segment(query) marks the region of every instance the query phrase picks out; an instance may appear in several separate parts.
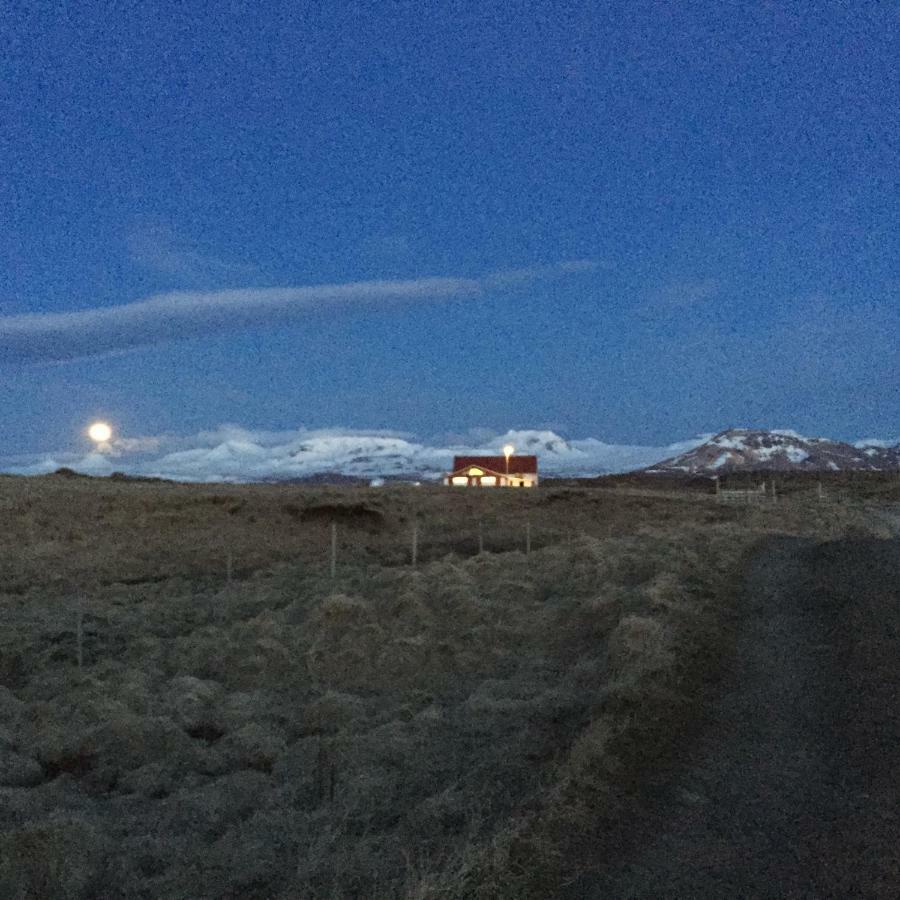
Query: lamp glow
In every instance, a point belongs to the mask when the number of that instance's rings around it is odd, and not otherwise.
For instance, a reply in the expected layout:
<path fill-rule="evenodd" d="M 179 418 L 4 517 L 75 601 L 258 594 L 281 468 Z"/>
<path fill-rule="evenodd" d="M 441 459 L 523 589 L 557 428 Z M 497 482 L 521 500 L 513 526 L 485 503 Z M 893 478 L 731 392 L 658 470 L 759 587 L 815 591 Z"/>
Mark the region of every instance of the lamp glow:
<path fill-rule="evenodd" d="M 503 452 L 505 457 L 505 468 L 506 482 L 508 485 L 509 479 L 509 460 L 514 451 L 514 446 L 510 444 L 506 444 L 503 448 Z"/>
<path fill-rule="evenodd" d="M 112 429 L 106 422 L 95 422 L 88 428 L 88 435 L 90 439 L 99 444 L 108 442 L 112 436 Z"/>

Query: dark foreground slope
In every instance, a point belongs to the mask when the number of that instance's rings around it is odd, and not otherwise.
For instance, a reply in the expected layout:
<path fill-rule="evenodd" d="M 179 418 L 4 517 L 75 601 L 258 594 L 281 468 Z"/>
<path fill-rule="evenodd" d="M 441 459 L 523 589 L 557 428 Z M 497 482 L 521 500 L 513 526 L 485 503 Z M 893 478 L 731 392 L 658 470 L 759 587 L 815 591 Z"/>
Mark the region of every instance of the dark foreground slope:
<path fill-rule="evenodd" d="M 893 734 L 878 713 L 890 703 L 897 636 L 884 636 L 883 582 L 898 583 L 893 545 L 821 540 L 896 533 L 888 501 L 778 491 L 778 503 L 723 505 L 715 497 L 677 489 L 482 491 L 195 486 L 73 479 L 0 479 L 0 898 L 201 898 L 396 897 L 411 900 L 486 900 L 561 897 L 574 884 L 580 899 L 611 886 L 610 895 L 747 896 L 772 865 L 795 894 L 806 875 L 790 876 L 798 852 L 810 867 L 834 859 L 819 881 L 853 896 L 890 886 L 893 775 L 888 763 L 872 787 L 871 759 L 891 760 Z M 747 577 L 745 560 L 774 535 L 806 538 L 763 554 Z M 842 720 L 858 715 L 845 745 L 821 724 Z M 709 700 L 735 659 L 731 699 Z M 696 756 L 704 710 L 713 707 L 711 737 Z M 609 861 L 627 861 L 594 881 L 582 875 Z M 791 707 L 810 711 L 810 723 L 798 729 Z M 870 851 L 873 859 L 851 867 L 844 856 Z M 759 862 L 744 863 L 732 848 L 747 846 Z M 866 794 L 858 811 L 834 800 Z M 810 811 L 799 832 L 791 816 L 797 807 Z M 833 674 L 837 664 L 860 677 L 844 682 Z M 792 773 L 778 805 L 781 772 Z M 866 640 L 844 644 L 844 628 Z M 733 708 L 744 729 L 729 731 Z M 841 877 L 859 871 L 862 888 Z M 875 586 L 860 595 L 859 578 Z M 829 733 L 827 753 L 815 743 Z"/>
<path fill-rule="evenodd" d="M 572 897 L 895 897 L 900 895 L 900 545 L 899 541 L 843 540 L 816 545 L 787 539 L 770 543 L 751 565 L 746 586 L 747 611 L 733 667 L 712 707 L 704 739 L 684 751 L 680 770 L 622 838 L 619 862 L 573 885 Z"/>

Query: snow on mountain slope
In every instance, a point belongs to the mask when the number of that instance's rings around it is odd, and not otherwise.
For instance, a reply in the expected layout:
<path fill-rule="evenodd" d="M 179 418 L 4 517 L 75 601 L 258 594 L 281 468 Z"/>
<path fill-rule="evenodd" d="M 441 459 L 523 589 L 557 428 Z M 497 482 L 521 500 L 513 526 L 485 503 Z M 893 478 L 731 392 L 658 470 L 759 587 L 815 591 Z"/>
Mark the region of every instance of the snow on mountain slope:
<path fill-rule="evenodd" d="M 885 440 L 872 438 L 857 441 L 853 443 L 854 448 L 864 449 L 875 448 L 888 449 L 900 447 L 900 438 L 892 440 Z"/>
<path fill-rule="evenodd" d="M 119 452 L 114 445 L 108 455 L 93 453 L 84 457 L 56 454 L 26 463 L 20 462 L 0 469 L 17 474 L 43 474 L 64 466 L 87 474 L 102 475 L 117 471 L 130 474 L 199 482 L 229 482 L 299 480 L 330 473 L 366 479 L 391 478 L 437 480 L 451 468 L 454 455 L 498 454 L 503 446 L 511 443 L 519 454 L 537 454 L 542 475 L 588 476 L 638 469 L 664 456 L 680 452 L 701 442 L 704 438 L 663 447 L 616 445 L 593 439 L 568 441 L 549 430 L 516 430 L 470 445 L 432 446 L 398 434 L 334 430 L 256 433 L 228 425 L 215 432 L 196 435 L 194 447 L 189 439 L 158 443 L 164 452 L 152 455 Z"/>
<path fill-rule="evenodd" d="M 302 478 L 324 472 L 333 472 L 351 476 L 378 478 L 402 477 L 437 480 L 450 470 L 454 455 L 497 454 L 505 444 L 512 444 L 518 454 L 537 454 L 541 472 L 546 475 L 592 475 L 636 469 L 684 445 L 663 448 L 611 445 L 593 439 L 568 441 L 551 431 L 510 431 L 487 442 L 472 446 L 433 447 L 400 437 L 357 435 L 319 435 L 265 447 L 228 442 L 209 449 L 202 448 L 166 455 L 143 467 L 144 473 L 183 480 L 217 481 L 274 480 Z"/>
<path fill-rule="evenodd" d="M 518 454 L 537 454 L 542 476 L 586 477 L 644 469 L 651 471 L 717 474 L 746 468 L 815 470 L 820 469 L 897 469 L 900 465 L 900 449 L 874 440 L 855 446 L 820 438 L 809 439 L 790 431 L 755 431 L 735 429 L 661 447 L 609 444 L 594 438 L 567 440 L 550 430 L 515 430 L 467 444 L 433 445 L 396 432 L 334 430 L 252 431 L 235 426 L 226 426 L 187 438 L 164 437 L 116 442 L 105 452 L 94 451 L 86 455 L 55 454 L 36 459 L 0 461 L 0 470 L 16 474 L 44 474 L 65 466 L 85 474 L 108 475 L 114 472 L 196 482 L 237 482 L 302 480 L 314 478 L 435 480 L 451 469 L 454 455 L 497 455 L 505 444 L 512 444 Z"/>
<path fill-rule="evenodd" d="M 896 471 L 900 468 L 900 446 L 888 446 L 882 442 L 860 442 L 856 445 L 822 438 L 808 438 L 790 430 L 774 430 L 770 431 L 733 428 L 719 433 L 701 445 L 652 466 L 647 471 L 712 475 L 744 470 L 804 471 L 847 471 L 851 470 Z"/>

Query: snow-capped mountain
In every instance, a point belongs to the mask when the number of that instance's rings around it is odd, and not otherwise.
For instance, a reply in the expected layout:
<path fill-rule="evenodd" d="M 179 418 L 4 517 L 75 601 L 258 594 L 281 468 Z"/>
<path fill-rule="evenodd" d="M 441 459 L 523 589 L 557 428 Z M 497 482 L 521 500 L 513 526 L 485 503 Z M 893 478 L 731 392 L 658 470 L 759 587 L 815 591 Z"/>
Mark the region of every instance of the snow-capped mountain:
<path fill-rule="evenodd" d="M 746 470 L 802 471 L 900 471 L 900 445 L 889 446 L 883 441 L 860 442 L 853 444 L 822 438 L 808 438 L 789 430 L 756 430 L 732 428 L 722 432 L 686 452 L 649 467 L 647 471 L 714 475 Z"/>
<path fill-rule="evenodd" d="M 842 470 L 847 469 L 896 470 L 900 467 L 900 446 L 874 440 L 852 445 L 819 438 L 809 439 L 790 431 L 758 431 L 734 429 L 661 447 L 611 444 L 592 438 L 568 440 L 549 430 L 516 430 L 469 440 L 457 438 L 443 442 L 421 442 L 397 432 L 301 429 L 281 432 L 252 431 L 231 425 L 189 437 L 124 438 L 86 454 L 62 453 L 35 458 L 0 461 L 0 472 L 37 475 L 53 472 L 63 467 L 89 475 L 123 474 L 195 482 L 279 482 L 298 481 L 369 482 L 376 479 L 437 481 L 451 468 L 454 455 L 497 455 L 505 444 L 512 444 L 517 454 L 537 454 L 541 476 L 586 477 L 639 470 L 674 473 L 717 474 L 744 469 Z"/>
<path fill-rule="evenodd" d="M 0 470 L 18 474 L 45 474 L 64 467 L 90 475 L 108 475 L 114 472 L 197 482 L 232 482 L 320 480 L 326 475 L 366 480 L 377 479 L 438 480 L 451 468 L 454 455 L 497 455 L 505 444 L 512 444 L 518 454 L 537 454 L 542 475 L 590 476 L 639 469 L 659 459 L 686 450 L 703 441 L 703 437 L 665 447 L 655 447 L 608 444 L 592 438 L 569 441 L 549 430 L 515 430 L 470 443 L 454 442 L 443 446 L 420 442 L 400 434 L 335 430 L 276 432 L 253 432 L 233 426 L 224 426 L 216 431 L 179 439 L 156 438 L 139 444 L 154 447 L 152 452 L 135 452 L 114 442 L 107 450 L 84 455 L 54 454 L 35 460 L 18 460 Z"/>
<path fill-rule="evenodd" d="M 359 478 L 437 480 L 450 470 L 454 455 L 498 454 L 504 445 L 512 444 L 518 454 L 538 454 L 541 472 L 546 475 L 588 476 L 638 469 L 667 452 L 680 451 L 699 442 L 702 438 L 663 448 L 605 444 L 594 439 L 568 441 L 552 431 L 521 430 L 511 431 L 476 445 L 433 446 L 406 438 L 378 435 L 313 433 L 285 443 L 263 445 L 250 440 L 229 440 L 210 448 L 197 448 L 168 454 L 143 467 L 142 473 L 182 480 L 209 481 L 275 481 L 304 479 L 328 473 Z"/>

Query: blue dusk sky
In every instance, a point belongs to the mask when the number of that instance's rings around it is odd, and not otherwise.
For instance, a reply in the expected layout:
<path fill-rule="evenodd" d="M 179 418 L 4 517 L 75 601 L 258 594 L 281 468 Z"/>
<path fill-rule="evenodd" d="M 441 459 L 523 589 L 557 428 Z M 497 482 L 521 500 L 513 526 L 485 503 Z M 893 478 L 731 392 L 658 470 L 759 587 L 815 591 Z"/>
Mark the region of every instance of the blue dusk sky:
<path fill-rule="evenodd" d="M 894 3 L 311 3 L 69 4 L 25 2 L 3 5 L 0 93 L 0 383 L 3 409 L 0 458 L 76 448 L 88 421 L 107 418 L 123 436 L 191 435 L 232 422 L 250 431 L 307 428 L 390 429 L 427 437 L 480 429 L 540 428 L 613 442 L 663 443 L 731 426 L 780 427 L 845 439 L 900 435 L 900 8 Z"/>

